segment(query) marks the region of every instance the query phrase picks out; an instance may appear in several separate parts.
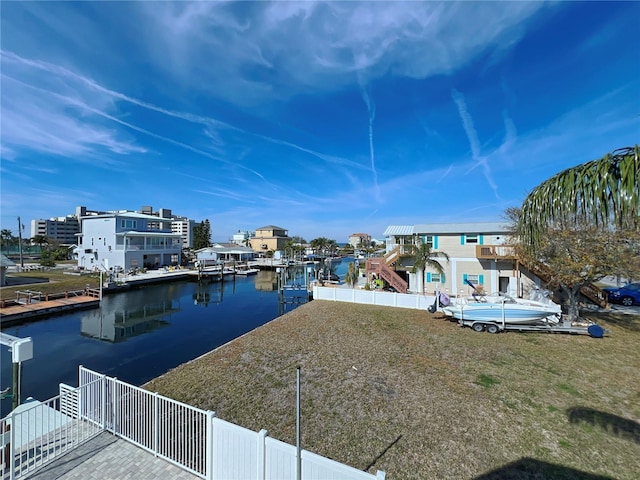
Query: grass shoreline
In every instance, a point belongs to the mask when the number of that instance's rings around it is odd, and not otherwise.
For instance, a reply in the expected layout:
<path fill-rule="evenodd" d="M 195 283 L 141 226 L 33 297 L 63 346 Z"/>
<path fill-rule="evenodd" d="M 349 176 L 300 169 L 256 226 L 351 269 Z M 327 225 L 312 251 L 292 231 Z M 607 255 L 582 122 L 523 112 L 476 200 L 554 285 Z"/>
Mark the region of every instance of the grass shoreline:
<path fill-rule="evenodd" d="M 221 418 L 254 430 L 267 429 L 272 437 L 295 444 L 295 367 L 301 366 L 302 388 L 302 447 L 369 472 L 385 470 L 388 478 L 586 478 L 635 478 L 640 468 L 640 351 L 640 317 L 631 315 L 586 314 L 611 331 L 611 336 L 600 339 L 574 335 L 526 333 L 480 334 L 423 311 L 315 300 L 147 383 L 145 388 L 201 408 L 212 410 Z"/>

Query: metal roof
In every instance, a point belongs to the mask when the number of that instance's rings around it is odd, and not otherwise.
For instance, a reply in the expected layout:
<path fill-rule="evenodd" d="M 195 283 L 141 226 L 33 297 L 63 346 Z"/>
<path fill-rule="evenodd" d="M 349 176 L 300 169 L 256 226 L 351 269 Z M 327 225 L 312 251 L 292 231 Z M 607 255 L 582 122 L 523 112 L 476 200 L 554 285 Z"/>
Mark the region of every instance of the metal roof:
<path fill-rule="evenodd" d="M 396 226 L 392 225 L 388 226 L 383 235 L 385 236 L 404 235 L 413 235 L 414 230 L 414 226 Z"/>
<path fill-rule="evenodd" d="M 480 233 L 484 234 L 495 233 L 508 233 L 510 230 L 507 224 L 503 222 L 473 222 L 469 223 L 448 223 L 426 224 L 419 224 L 412 226 L 408 226 L 392 225 L 388 226 L 384 233 L 384 236 L 406 236 L 424 234 L 467 234 Z"/>
<path fill-rule="evenodd" d="M 475 223 L 470 223 L 419 224 L 413 227 L 416 234 L 458 234 L 481 233 L 485 234 L 492 233 L 509 233 L 509 228 L 507 224 L 503 222 L 479 222 Z"/>
<path fill-rule="evenodd" d="M 7 267 L 13 266 L 17 265 L 11 260 L 3 254 L 1 255 L 0 256 L 0 267 Z"/>
<path fill-rule="evenodd" d="M 128 211 L 126 212 L 108 212 L 97 215 L 90 215 L 79 217 L 83 220 L 98 219 L 104 218 L 121 217 L 137 219 L 144 219 L 157 222 L 171 222 L 173 219 L 166 218 L 135 212 Z"/>

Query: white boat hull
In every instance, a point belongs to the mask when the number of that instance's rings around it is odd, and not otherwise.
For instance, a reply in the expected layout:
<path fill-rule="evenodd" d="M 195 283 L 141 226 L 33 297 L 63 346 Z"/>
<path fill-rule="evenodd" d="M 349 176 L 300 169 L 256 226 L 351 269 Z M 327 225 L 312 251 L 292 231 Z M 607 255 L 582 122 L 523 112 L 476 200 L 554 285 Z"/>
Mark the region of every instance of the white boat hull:
<path fill-rule="evenodd" d="M 459 320 L 472 321 L 495 322 L 509 324 L 521 324 L 525 325 L 547 323 L 558 323 L 561 312 L 560 306 L 554 303 L 545 303 L 523 300 L 514 301 L 510 302 L 503 299 L 500 301 L 488 302 L 474 301 L 447 306 L 442 309 L 444 313 Z"/>

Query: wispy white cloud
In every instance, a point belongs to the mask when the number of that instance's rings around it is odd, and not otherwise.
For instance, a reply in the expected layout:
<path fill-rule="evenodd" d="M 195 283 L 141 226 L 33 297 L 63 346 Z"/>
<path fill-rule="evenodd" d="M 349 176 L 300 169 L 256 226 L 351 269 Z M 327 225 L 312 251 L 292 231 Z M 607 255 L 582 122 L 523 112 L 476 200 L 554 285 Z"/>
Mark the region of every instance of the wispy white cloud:
<path fill-rule="evenodd" d="M 468 110 L 463 94 L 453 88 L 452 93 L 452 97 L 455 103 L 471 148 L 471 154 L 475 164 L 471 167 L 470 171 L 478 167 L 482 169 L 484 177 L 494 192 L 495 196 L 499 198 L 497 186 L 492 177 L 490 167 L 486 157 L 481 155 L 480 143 L 478 137 L 473 121 L 473 119 Z"/>
<path fill-rule="evenodd" d="M 374 193 L 378 201 L 380 200 L 380 193 L 378 183 L 378 173 L 376 168 L 374 144 L 373 133 L 373 123 L 375 119 L 376 111 L 375 104 L 368 91 L 365 82 L 360 75 L 358 77 L 361 90 L 361 94 L 367 108 L 368 118 L 369 142 L 370 163 L 373 176 L 373 187 Z"/>
<path fill-rule="evenodd" d="M 81 161 L 94 160 L 98 153 L 105 150 L 121 155 L 144 152 L 145 149 L 135 145 L 134 141 L 96 121 L 96 117 L 89 117 L 80 111 L 73 111 L 79 102 L 75 99 L 52 93 L 38 87 L 34 87 L 3 73 L 1 77 L 3 85 L 2 113 L 3 119 L 2 140 L 15 158 L 24 149 L 75 158 Z M 104 161 L 110 163 L 107 156 Z"/>
<path fill-rule="evenodd" d="M 418 78 L 451 73 L 487 49 L 503 49 L 524 35 L 522 24 L 544 6 L 536 2 L 471 3 L 397 2 L 307 2 L 223 3 L 219 2 L 185 3 L 145 3 L 137 5 L 147 19 L 147 41 L 152 57 L 173 76 L 180 75 L 180 80 L 196 87 L 206 77 L 208 86 L 227 99 L 240 104 L 253 104 L 308 92 L 338 89 L 352 83 L 357 71 L 372 80 L 391 72 L 395 75 Z"/>

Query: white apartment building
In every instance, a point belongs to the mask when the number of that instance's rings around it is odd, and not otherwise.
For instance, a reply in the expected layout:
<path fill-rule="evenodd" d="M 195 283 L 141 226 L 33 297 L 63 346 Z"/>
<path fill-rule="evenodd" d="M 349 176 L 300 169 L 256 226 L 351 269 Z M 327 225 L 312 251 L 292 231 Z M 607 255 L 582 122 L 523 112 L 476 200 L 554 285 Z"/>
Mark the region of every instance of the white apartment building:
<path fill-rule="evenodd" d="M 171 232 L 171 220 L 140 213 L 128 212 L 112 212 L 104 214 L 84 217 L 80 217 L 82 233 L 78 237 L 78 266 L 87 270 L 98 270 L 109 271 L 120 267 L 126 270 L 133 268 L 155 268 L 180 264 L 182 244 L 181 234 Z"/>
<path fill-rule="evenodd" d="M 195 224 L 194 220 L 190 220 L 186 218 L 182 217 L 174 217 L 171 222 L 171 229 L 172 233 L 179 234 L 182 240 L 182 248 L 187 249 L 193 247 L 193 228 Z"/>

